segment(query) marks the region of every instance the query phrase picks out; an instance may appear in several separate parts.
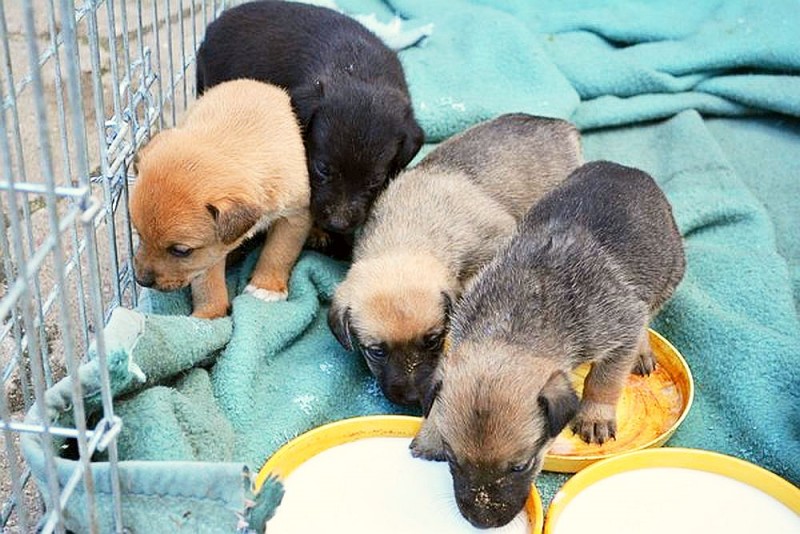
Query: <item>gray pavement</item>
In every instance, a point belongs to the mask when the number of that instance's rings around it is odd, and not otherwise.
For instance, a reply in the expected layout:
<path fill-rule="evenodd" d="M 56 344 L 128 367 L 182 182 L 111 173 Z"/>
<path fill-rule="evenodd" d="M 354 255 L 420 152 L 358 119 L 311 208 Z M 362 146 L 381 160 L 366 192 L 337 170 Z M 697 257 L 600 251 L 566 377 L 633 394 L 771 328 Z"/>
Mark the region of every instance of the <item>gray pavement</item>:
<path fill-rule="evenodd" d="M 144 61 L 157 77 L 150 89 L 150 109 L 161 112 L 165 126 L 171 126 L 194 98 L 194 71 L 191 57 L 202 36 L 207 20 L 213 19 L 213 8 L 223 6 L 222 0 L 123 0 L 100 2 L 96 12 L 85 14 L 77 26 L 82 120 L 81 137 L 85 142 L 90 176 L 101 176 L 107 137 L 115 132 L 103 123 L 118 110 L 129 106 L 141 84 Z M 6 109 L 13 179 L 41 185 L 50 171 L 58 186 L 72 187 L 79 184 L 76 134 L 65 87 L 68 57 L 61 43 L 40 68 L 46 118 L 45 136 L 50 147 L 50 158 L 43 158 L 37 112 L 37 97 L 30 82 L 29 45 L 23 11 L 25 0 L 0 0 L 5 14 L 8 50 L 0 49 L 0 64 L 10 64 L 17 110 Z M 34 280 L 43 301 L 54 294 L 52 310 L 45 318 L 43 328 L 38 332 L 54 382 L 65 375 L 64 338 L 68 335 L 78 357 L 85 353 L 87 334 L 96 327 L 80 313 L 80 305 L 88 291 L 87 253 L 78 246 L 84 236 L 79 225 L 59 235 L 63 256 L 75 262 L 63 288 L 58 287 L 53 255 L 49 253 Z M 117 227 L 112 233 L 103 218 L 96 231 L 104 308 L 114 301 L 116 273 L 110 260 L 115 249 L 121 266 L 128 261 L 129 239 L 123 199 L 112 216 Z M 22 244 L 30 258 L 52 234 L 44 196 L 38 194 L 16 194 L 17 206 L 27 206 L 28 214 L 22 216 Z M 31 0 L 34 8 L 35 43 L 40 55 L 53 48 L 52 28 L 59 32 L 65 19 L 58 0 L 53 15 L 46 0 Z M 3 384 L 3 393 L 13 421 L 20 421 L 30 400 L 23 395 L 18 369 Z M 0 507 L 5 504 L 10 494 L 9 461 L 24 469 L 14 435 L 11 459 L 7 456 L 4 435 L 0 432 Z M 42 511 L 32 483 L 25 487 L 28 526 L 34 526 Z M 0 341 L 0 373 L 16 355 L 16 345 L 10 334 Z M 132 136 L 124 136 L 120 145 L 128 163 L 136 147 Z M 10 220 L 8 192 L 1 191 L 0 200 L 7 228 Z M 21 532 L 20 521 L 15 511 L 2 532 Z M 74 207 L 66 198 L 59 198 L 56 211 L 63 217 Z M 66 328 L 59 315 L 61 302 L 65 302 L 72 328 Z M 5 295 L 9 281 L 0 268 L 0 299 Z M 8 77 L 0 71 L 4 96 L 8 99 L 11 89 Z M 106 194 L 98 182 L 91 187 L 94 197 L 103 200 Z M 133 112 L 141 121 L 148 106 L 141 104 Z M 132 305 L 130 290 L 123 295 L 122 305 Z M 96 46 L 92 46 L 91 28 L 96 27 Z M 123 85 L 129 71 L 131 91 Z M 114 16 L 113 32 L 109 19 L 110 7 Z M 143 48 L 151 52 L 142 57 Z M 85 3 L 77 1 L 80 10 Z M 158 117 L 155 128 L 162 124 Z M 3 325 L 11 318 L 3 317 Z M 185 81 L 178 78 L 185 72 Z"/>

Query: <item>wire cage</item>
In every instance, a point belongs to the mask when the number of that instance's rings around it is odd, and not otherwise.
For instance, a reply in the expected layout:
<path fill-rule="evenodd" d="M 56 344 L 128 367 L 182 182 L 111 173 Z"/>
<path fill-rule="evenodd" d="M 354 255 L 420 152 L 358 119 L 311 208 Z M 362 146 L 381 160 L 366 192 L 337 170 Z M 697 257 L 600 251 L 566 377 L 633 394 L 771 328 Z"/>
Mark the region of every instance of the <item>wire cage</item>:
<path fill-rule="evenodd" d="M 220 0 L 0 0 L 0 103 L 0 163 L 3 177 L 0 181 L 0 318 L 0 375 L 3 389 L 0 399 L 0 519 L 1 532 L 65 532 L 63 509 L 79 487 L 84 497 L 91 532 L 99 532 L 90 458 L 97 450 L 107 453 L 115 532 L 123 532 L 119 475 L 117 469 L 116 438 L 122 422 L 114 415 L 102 337 L 98 335 L 114 307 L 137 305 L 137 291 L 132 269 L 132 256 L 136 244 L 126 209 L 134 155 L 154 131 L 174 125 L 194 97 L 193 57 L 208 23 L 233 2 Z M 50 506 L 46 508 L 19 449 L 21 433 L 37 433 L 46 444 L 61 443 L 67 437 L 77 446 L 75 468 L 66 484 L 59 483 L 52 448 L 48 448 L 45 461 Z M 65 377 L 72 377 L 72 410 L 76 423 L 73 428 L 25 424 L 25 412 L 40 409 L 46 389 Z M 77 368 L 94 342 L 101 373 L 103 415 L 98 424 L 87 428 L 80 380 L 75 379 Z"/>

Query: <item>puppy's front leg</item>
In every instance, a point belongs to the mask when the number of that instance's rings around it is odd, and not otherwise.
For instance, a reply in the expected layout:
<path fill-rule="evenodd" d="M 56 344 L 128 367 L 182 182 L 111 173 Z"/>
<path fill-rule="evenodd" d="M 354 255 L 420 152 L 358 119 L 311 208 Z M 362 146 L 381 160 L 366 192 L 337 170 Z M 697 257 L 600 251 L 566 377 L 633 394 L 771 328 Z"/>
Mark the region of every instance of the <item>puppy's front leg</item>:
<path fill-rule="evenodd" d="M 436 422 L 436 407 L 435 404 L 427 418 L 423 420 L 421 427 L 417 435 L 413 439 L 410 445 L 412 456 L 428 460 L 437 461 L 445 461 L 446 458 L 443 441 Z"/>
<path fill-rule="evenodd" d="M 229 304 L 227 289 L 225 282 L 225 260 L 224 258 L 204 273 L 192 280 L 191 285 L 193 308 L 192 317 L 212 319 L 225 316 L 228 312 Z"/>
<path fill-rule="evenodd" d="M 593 363 L 591 369 L 584 382 L 584 388 L 579 410 L 571 425 L 572 430 L 588 443 L 597 443 L 601 444 L 616 436 L 616 407 L 628 375 L 631 371 L 635 360 L 639 357 L 640 342 L 636 347 L 626 347 L 613 351 L 600 360 Z M 645 328 L 642 335 L 648 335 Z"/>
<path fill-rule="evenodd" d="M 645 333 L 640 337 L 638 349 L 638 355 L 634 363 L 632 371 L 635 374 L 642 376 L 648 376 L 655 370 L 656 364 L 652 349 L 649 342 L 649 335 L 645 328 Z"/>
<path fill-rule="evenodd" d="M 245 291 L 265 301 L 285 300 L 288 295 L 288 282 L 291 271 L 296 262 L 309 233 L 311 226 L 311 216 L 308 210 L 303 210 L 295 214 L 281 218 L 274 222 L 270 230 L 249 284 Z"/>

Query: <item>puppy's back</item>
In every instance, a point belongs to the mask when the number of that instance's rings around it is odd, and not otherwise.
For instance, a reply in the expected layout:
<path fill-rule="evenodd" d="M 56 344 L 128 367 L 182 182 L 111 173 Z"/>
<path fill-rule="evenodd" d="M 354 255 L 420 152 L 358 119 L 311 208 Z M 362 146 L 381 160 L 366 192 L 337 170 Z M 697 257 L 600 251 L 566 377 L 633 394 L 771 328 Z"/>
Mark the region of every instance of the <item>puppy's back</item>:
<path fill-rule="evenodd" d="M 353 76 L 376 83 L 384 81 L 390 85 L 407 90 L 401 65 L 394 52 L 363 25 L 351 17 L 324 7 L 280 0 L 263 0 L 244 3 L 226 10 L 208 26 L 204 40 L 197 52 L 197 88 L 198 94 L 223 81 L 245 77 L 273 83 L 291 90 L 311 82 L 313 78 L 350 68 Z"/>
<path fill-rule="evenodd" d="M 143 148 L 138 157 L 139 181 L 148 181 L 157 176 L 169 177 L 169 182 L 185 181 L 184 187 L 194 187 L 203 181 L 218 189 L 221 195 L 234 191 L 247 191 L 279 209 L 308 206 L 309 186 L 304 148 L 299 124 L 292 110 L 287 92 L 275 86 L 251 80 L 241 79 L 223 83 L 209 90 L 191 105 L 182 123 L 178 127 L 160 132 Z M 166 182 L 160 181 L 160 187 L 165 187 Z"/>
<path fill-rule="evenodd" d="M 377 200 L 353 251 L 355 259 L 403 248 L 434 250 L 466 279 L 491 258 L 531 205 L 567 177 L 582 161 L 579 135 L 575 127 L 565 121 L 522 114 L 508 114 L 472 127 L 440 144 L 415 167 L 405 171 L 393 181 Z"/>
<path fill-rule="evenodd" d="M 309 188 L 302 135 L 299 123 L 292 109 L 288 93 L 277 86 L 249 79 L 239 79 L 223 83 L 210 89 L 194 103 L 182 128 L 193 133 L 195 137 L 208 145 L 215 153 L 224 155 L 225 159 L 233 164 L 246 166 L 251 174 L 262 182 L 282 178 L 278 191 L 286 198 L 308 197 Z"/>
<path fill-rule="evenodd" d="M 686 267 L 682 239 L 675 222 L 669 202 L 652 177 L 641 170 L 606 161 L 596 161 L 584 165 L 571 174 L 565 183 L 548 195 L 526 215 L 520 227 L 520 232 L 532 237 L 548 228 L 580 227 L 587 230 L 602 248 L 621 264 L 641 299 L 655 311 L 667 300 L 683 276 Z"/>
<path fill-rule="evenodd" d="M 608 162 L 592 162 L 580 167 L 563 183 L 531 208 L 519 225 L 513 238 L 478 275 L 453 310 L 451 340 L 453 348 L 468 339 L 483 341 L 489 336 L 529 348 L 554 343 L 561 348 L 545 350 L 549 354 L 557 355 L 568 349 L 580 362 L 587 355 L 604 353 L 622 344 L 635 347 L 643 320 L 653 315 L 672 294 L 683 276 L 685 265 L 682 241 L 675 224 L 669 203 L 653 179 L 644 172 Z"/>
<path fill-rule="evenodd" d="M 252 142 L 257 143 L 264 143 L 263 132 L 269 131 L 269 140 L 292 143 L 298 137 L 299 124 L 292 109 L 289 95 L 285 90 L 274 85 L 249 79 L 238 79 L 221 84 L 210 89 L 192 104 L 181 128 L 192 131 L 198 135 L 216 138 L 217 142 L 225 145 L 230 144 L 232 149 L 249 141 L 248 136 L 262 134 Z"/>
<path fill-rule="evenodd" d="M 561 182 L 575 169 L 583 163 L 579 132 L 572 124 L 564 120 L 534 116 L 522 113 L 504 114 L 473 127 L 448 139 L 422 160 L 417 167 L 433 171 L 437 169 L 457 170 L 466 174 L 470 179 L 490 196 L 502 205 L 519 221 L 531 205 Z"/>

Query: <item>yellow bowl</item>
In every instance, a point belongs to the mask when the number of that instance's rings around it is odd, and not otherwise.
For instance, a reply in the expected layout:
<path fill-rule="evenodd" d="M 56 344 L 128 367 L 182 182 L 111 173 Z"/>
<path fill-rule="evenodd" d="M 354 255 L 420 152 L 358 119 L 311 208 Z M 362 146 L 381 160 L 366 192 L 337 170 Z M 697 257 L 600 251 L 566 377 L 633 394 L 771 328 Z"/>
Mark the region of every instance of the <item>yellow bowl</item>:
<path fill-rule="evenodd" d="M 617 438 L 601 445 L 585 443 L 568 428 L 561 433 L 545 458 L 544 470 L 568 473 L 574 473 L 598 461 L 625 453 L 663 445 L 672 435 L 687 415 L 693 400 L 694 388 L 691 372 L 684 358 L 666 339 L 650 329 L 650 342 L 657 364 L 656 369 L 648 378 L 630 374 L 617 407 Z M 589 369 L 588 364 L 578 368 L 573 374 L 573 384 L 578 392 L 582 392 L 583 381 Z"/>
<path fill-rule="evenodd" d="M 258 490 L 271 473 L 280 479 L 284 479 L 303 463 L 321 452 L 333 447 L 365 438 L 376 437 L 414 437 L 418 431 L 421 423 L 421 418 L 409 416 L 380 415 L 351 418 L 331 423 L 311 430 L 290 441 L 278 450 L 263 466 L 256 477 L 256 490 Z M 541 500 L 536 488 L 532 486 L 530 495 L 526 503 L 526 509 L 532 534 L 541 534 L 544 517 Z"/>
<path fill-rule="evenodd" d="M 740 459 L 718 453 L 702 450 L 678 448 L 660 448 L 662 449 L 644 450 L 621 455 L 593 464 L 570 478 L 554 497 L 548 509 L 543 534 L 554 534 L 560 516 L 578 494 L 593 484 L 610 476 L 639 469 L 666 467 L 691 469 L 721 475 L 738 481 L 760 490 L 774 498 L 796 513 L 800 515 L 800 489 L 772 472 Z"/>

